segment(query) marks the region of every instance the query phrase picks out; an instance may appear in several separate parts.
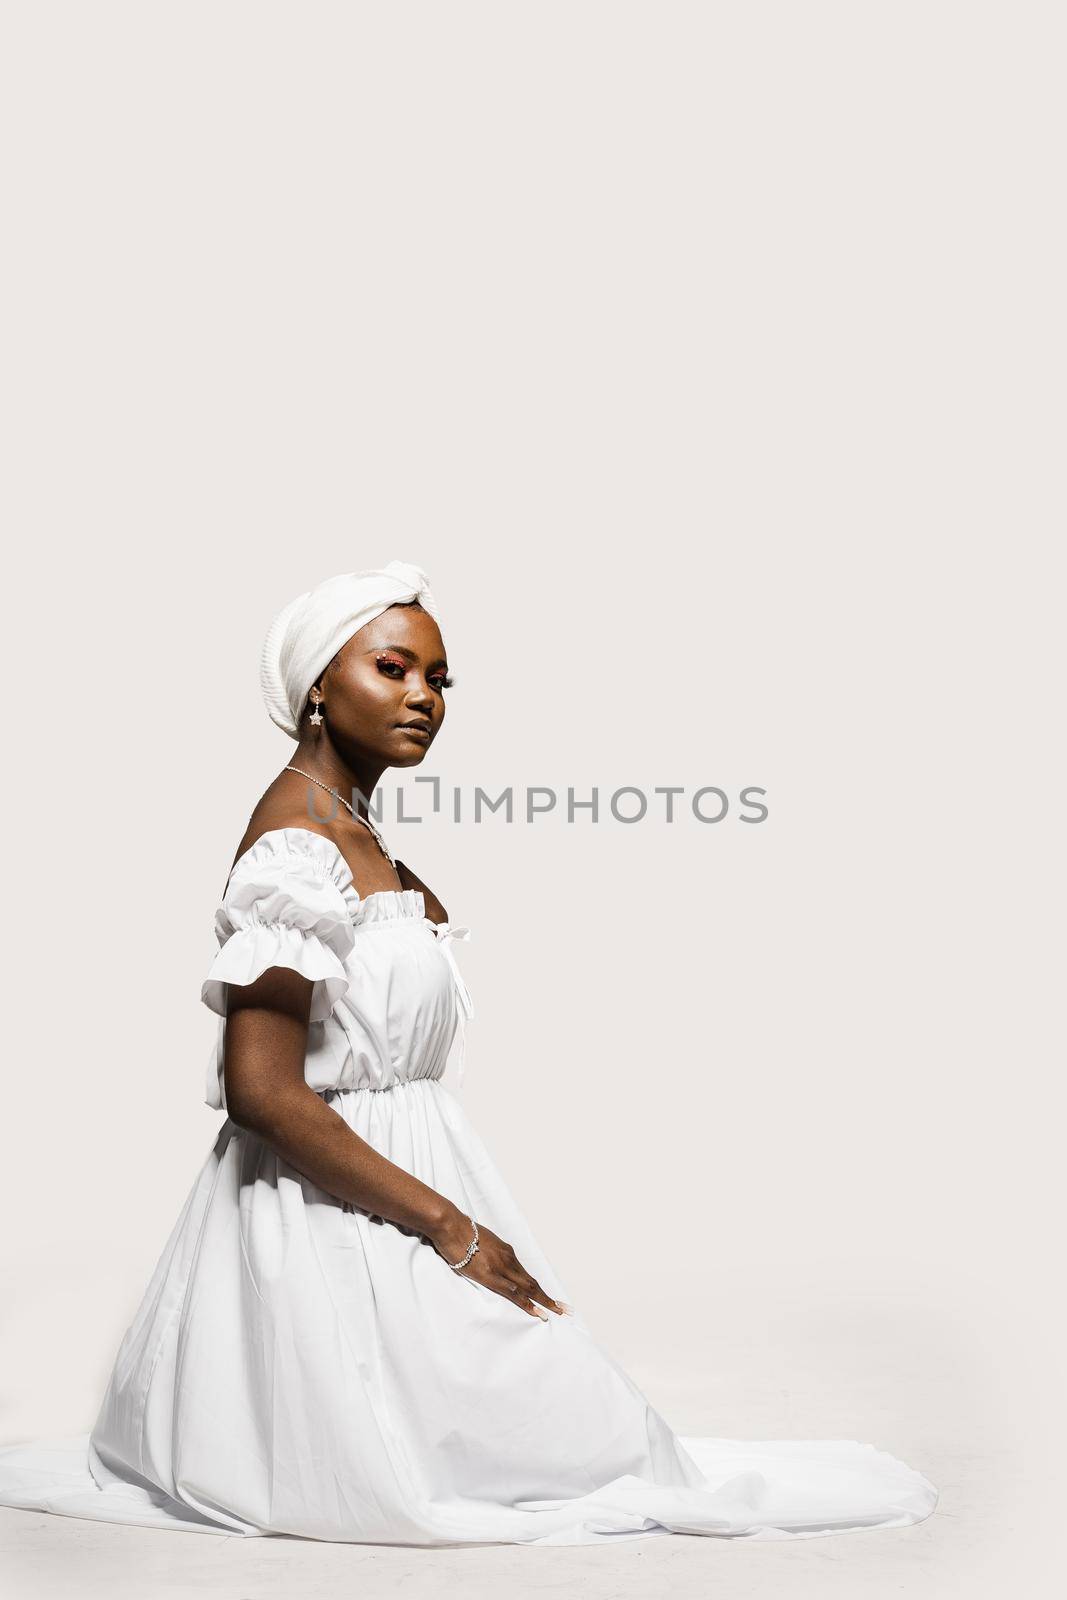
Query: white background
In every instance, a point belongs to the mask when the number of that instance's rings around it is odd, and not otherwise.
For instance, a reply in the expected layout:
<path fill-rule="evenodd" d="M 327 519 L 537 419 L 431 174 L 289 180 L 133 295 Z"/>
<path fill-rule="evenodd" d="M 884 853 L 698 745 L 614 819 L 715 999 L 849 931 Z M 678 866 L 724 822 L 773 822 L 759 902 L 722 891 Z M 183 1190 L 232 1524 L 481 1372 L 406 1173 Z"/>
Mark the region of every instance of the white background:
<path fill-rule="evenodd" d="M 421 770 L 463 790 L 629 786 L 765 787 L 766 823 L 643 820 L 382 823 L 387 838 L 474 936 L 456 951 L 475 1000 L 463 1101 L 577 1304 L 679 1433 L 869 1440 L 923 1470 L 943 1492 L 938 1515 L 917 1529 L 759 1548 L 680 1538 L 530 1563 L 525 1551 L 434 1554 L 436 1588 L 506 1581 L 515 1593 L 580 1580 L 586 1593 L 638 1594 L 657 1581 L 687 1593 L 998 1595 L 1025 1576 L 1044 1594 L 1062 1426 L 1062 637 L 1063 237 L 1062 17 L 1057 7 L 1026 4 L 8 4 L 2 75 L 6 783 L 0 1442 L 89 1429 L 121 1336 L 221 1119 L 202 1103 L 214 1019 L 198 1002 L 218 898 L 251 808 L 293 749 L 258 700 L 257 652 L 274 611 L 323 577 L 400 558 L 428 570 L 455 679 L 444 732 Z M 35 1582 L 107 1582 L 114 1596 L 151 1562 L 220 1560 L 215 1540 L 37 1518 Z M 324 1577 L 369 1555 L 265 1541 L 254 1560 Z M 12 1553 L 32 1514 L 6 1511 L 0 1525 Z M 376 1551 L 378 1576 L 430 1567 Z M 252 1557 L 225 1544 L 236 1595 Z"/>

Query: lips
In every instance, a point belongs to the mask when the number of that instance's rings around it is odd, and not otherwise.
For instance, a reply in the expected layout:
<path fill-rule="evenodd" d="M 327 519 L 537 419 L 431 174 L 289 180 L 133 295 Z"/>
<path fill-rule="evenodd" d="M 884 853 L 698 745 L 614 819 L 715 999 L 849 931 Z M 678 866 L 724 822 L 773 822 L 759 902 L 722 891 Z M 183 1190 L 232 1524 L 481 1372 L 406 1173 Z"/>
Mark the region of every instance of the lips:
<path fill-rule="evenodd" d="M 402 729 L 410 734 L 420 735 L 429 738 L 432 734 L 432 726 L 427 722 L 419 720 L 404 724 L 397 725 Z"/>

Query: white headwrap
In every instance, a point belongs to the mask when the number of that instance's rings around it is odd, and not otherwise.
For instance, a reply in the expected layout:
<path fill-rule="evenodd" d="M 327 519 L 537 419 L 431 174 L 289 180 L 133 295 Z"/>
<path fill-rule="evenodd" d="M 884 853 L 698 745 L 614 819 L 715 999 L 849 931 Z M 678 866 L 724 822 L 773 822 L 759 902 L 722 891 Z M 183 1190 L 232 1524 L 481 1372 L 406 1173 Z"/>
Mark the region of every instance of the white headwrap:
<path fill-rule="evenodd" d="M 359 629 L 395 604 L 416 599 L 435 621 L 441 621 L 424 571 L 413 565 L 393 560 L 384 568 L 339 575 L 329 579 L 289 603 L 275 618 L 264 641 L 260 672 L 261 691 L 271 719 L 295 740 L 299 737 L 299 723 L 309 689 L 340 649 Z"/>

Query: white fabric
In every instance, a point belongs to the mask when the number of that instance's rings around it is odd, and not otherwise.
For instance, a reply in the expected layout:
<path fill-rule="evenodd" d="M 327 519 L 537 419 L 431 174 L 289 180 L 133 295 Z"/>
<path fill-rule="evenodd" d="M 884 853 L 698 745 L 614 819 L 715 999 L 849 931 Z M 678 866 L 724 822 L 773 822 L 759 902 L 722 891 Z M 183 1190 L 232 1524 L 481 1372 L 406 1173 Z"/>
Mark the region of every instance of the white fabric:
<path fill-rule="evenodd" d="M 269 629 L 261 653 L 260 673 L 261 691 L 271 719 L 294 739 L 299 738 L 299 722 L 310 688 L 340 649 L 359 629 L 395 604 L 417 599 L 424 610 L 440 623 L 439 613 L 425 573 L 412 564 L 392 560 L 385 567 L 335 576 L 295 598 L 277 614 Z"/>
<path fill-rule="evenodd" d="M 678 1533 L 774 1539 L 913 1524 L 934 1511 L 938 1491 L 921 1473 L 867 1444 L 847 1440 L 751 1442 L 677 1435 L 596 1341 L 581 1314 L 537 1320 L 448 1266 L 420 1237 L 327 1194 L 227 1117 L 182 1209 L 119 1351 L 92 1433 L 0 1449 L 0 1504 L 190 1531 L 422 1545 L 498 1542 L 577 1544 Z M 458 1024 L 471 1008 L 450 944 L 467 931 L 428 921 L 421 891 L 389 890 L 360 899 L 344 859 L 328 840 L 302 828 L 286 828 L 263 835 L 236 863 L 215 923 L 221 946 L 204 983 L 203 999 L 222 1016 L 227 984 L 246 983 L 270 965 L 293 966 L 316 984 L 306 1069 L 308 1083 L 371 1145 L 505 1238 L 551 1296 L 573 1303 L 456 1098 L 442 1080 Z M 222 1106 L 221 1048 L 215 1047 L 208 1077 L 208 1103 Z"/>
<path fill-rule="evenodd" d="M 361 900 L 343 857 L 329 840 L 299 827 L 265 833 L 236 863 L 214 923 L 220 949 L 202 985 L 202 1000 L 220 1016 L 216 1049 L 208 1068 L 206 1103 L 225 1110 L 224 1061 L 226 983 L 248 984 L 271 966 L 291 967 L 313 981 L 311 1021 L 305 1068 L 306 1081 L 316 1091 L 390 1087 L 398 1081 L 443 1075 L 456 1028 L 474 1015 L 471 999 L 450 947 L 454 939 L 469 939 L 470 930 L 426 919 L 422 893 L 411 890 L 383 891 Z M 434 942 L 446 960 L 433 956 Z"/>

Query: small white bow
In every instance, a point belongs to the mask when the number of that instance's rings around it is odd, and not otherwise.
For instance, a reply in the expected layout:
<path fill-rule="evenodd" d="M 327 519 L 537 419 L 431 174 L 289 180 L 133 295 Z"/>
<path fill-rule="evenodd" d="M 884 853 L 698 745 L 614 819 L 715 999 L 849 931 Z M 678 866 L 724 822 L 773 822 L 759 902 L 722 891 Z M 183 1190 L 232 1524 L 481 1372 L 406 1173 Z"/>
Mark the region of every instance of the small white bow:
<path fill-rule="evenodd" d="M 450 944 L 452 939 L 469 941 L 472 932 L 468 926 L 453 925 L 448 922 L 435 923 L 427 916 L 424 920 L 434 932 L 439 946 L 451 969 L 460 1003 L 459 1023 L 460 1027 L 460 1045 L 457 1072 L 457 1088 L 463 1083 L 466 1036 L 466 1024 L 474 1015 L 472 999 L 460 971 Z"/>

